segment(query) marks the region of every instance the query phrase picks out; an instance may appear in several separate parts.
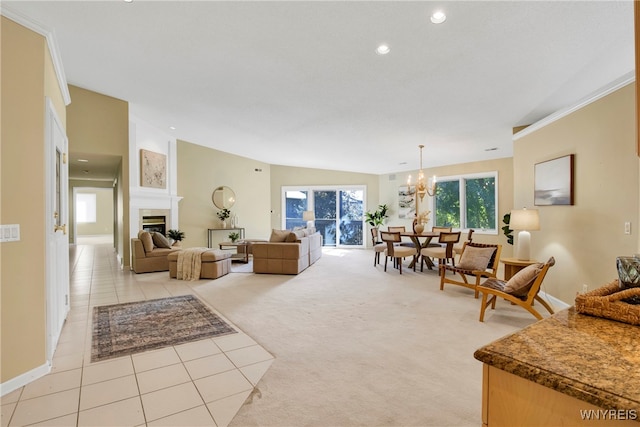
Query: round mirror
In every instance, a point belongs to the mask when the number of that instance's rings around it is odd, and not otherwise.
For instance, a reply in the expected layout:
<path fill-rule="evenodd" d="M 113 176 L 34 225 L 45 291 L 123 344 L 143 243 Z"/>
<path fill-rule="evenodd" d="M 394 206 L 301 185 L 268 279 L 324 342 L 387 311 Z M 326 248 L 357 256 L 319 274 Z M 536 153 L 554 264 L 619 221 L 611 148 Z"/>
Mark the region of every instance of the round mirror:
<path fill-rule="evenodd" d="M 215 189 L 212 194 L 212 200 L 214 205 L 219 209 L 230 209 L 235 203 L 235 195 L 234 191 L 230 188 L 226 186 L 220 186 Z"/>

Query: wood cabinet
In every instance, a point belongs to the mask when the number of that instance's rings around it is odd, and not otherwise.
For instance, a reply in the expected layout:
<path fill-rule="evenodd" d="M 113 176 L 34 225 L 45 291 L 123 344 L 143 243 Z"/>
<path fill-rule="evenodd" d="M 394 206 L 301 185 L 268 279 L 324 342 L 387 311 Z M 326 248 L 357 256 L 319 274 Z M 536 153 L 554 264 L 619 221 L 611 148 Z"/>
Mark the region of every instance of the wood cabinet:
<path fill-rule="evenodd" d="M 555 427 L 560 426 L 575 426 L 582 425 L 628 427 L 639 427 L 640 423 L 629 418 L 640 416 L 633 411 L 617 410 L 609 411 L 552 389 L 538 384 L 484 363 L 483 368 L 483 395 L 482 422 L 484 427 L 543 426 Z M 590 421 L 585 419 L 591 417 Z"/>

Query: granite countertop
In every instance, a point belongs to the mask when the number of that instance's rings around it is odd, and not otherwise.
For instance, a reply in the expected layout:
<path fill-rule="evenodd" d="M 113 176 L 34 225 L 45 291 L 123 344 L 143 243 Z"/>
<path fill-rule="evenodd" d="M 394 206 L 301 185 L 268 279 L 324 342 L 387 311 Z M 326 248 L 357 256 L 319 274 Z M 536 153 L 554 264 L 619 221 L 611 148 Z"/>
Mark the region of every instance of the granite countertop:
<path fill-rule="evenodd" d="M 477 350 L 473 357 L 487 364 L 605 409 L 628 410 L 640 411 L 640 327 L 611 320 L 580 314 L 572 307 L 493 342 Z"/>

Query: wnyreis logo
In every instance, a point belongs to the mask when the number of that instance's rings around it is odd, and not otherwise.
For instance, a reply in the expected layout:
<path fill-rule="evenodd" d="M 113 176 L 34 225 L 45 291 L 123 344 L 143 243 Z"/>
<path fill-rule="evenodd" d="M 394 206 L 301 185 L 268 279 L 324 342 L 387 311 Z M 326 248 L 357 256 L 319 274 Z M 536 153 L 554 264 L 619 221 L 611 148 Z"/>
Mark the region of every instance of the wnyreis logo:
<path fill-rule="evenodd" d="M 638 415 L 636 410 L 618 410 L 612 409 L 608 410 L 602 409 L 592 409 L 590 410 L 580 410 L 580 416 L 582 420 L 588 421 L 593 420 L 593 421 L 600 420 L 638 420 Z"/>

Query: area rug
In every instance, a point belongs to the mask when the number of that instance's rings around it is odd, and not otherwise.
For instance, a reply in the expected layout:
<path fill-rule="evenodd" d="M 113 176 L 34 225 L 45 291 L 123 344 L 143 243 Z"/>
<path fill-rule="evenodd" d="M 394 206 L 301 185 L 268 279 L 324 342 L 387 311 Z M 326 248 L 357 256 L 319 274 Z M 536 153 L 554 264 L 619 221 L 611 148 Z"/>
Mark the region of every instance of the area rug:
<path fill-rule="evenodd" d="M 93 331 L 91 361 L 95 362 L 145 351 L 238 332 L 192 295 L 174 297 L 127 303 L 94 307 L 93 316 Z"/>

